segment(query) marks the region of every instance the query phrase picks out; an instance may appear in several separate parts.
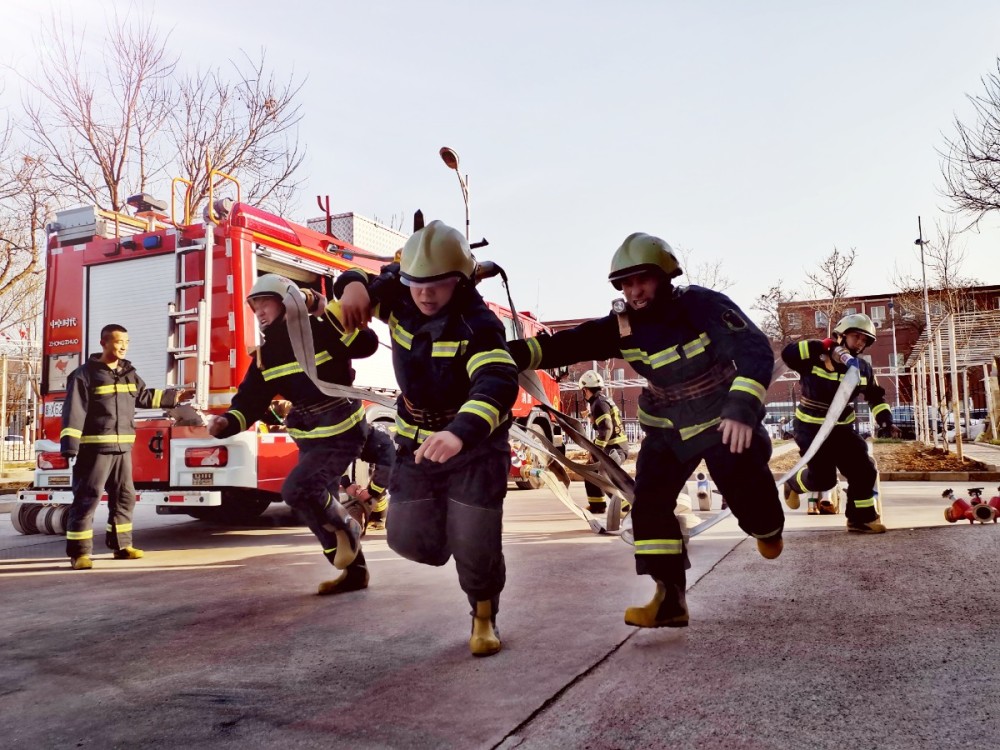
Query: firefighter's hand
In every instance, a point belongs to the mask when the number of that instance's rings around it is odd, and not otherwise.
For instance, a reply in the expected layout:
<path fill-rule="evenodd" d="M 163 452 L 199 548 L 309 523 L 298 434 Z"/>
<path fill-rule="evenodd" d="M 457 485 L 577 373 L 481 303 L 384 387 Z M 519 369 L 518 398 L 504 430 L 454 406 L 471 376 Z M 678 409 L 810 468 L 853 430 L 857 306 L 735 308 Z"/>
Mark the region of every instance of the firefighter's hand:
<path fill-rule="evenodd" d="M 749 448 L 751 444 L 753 433 L 753 427 L 732 419 L 722 419 L 718 429 L 722 434 L 722 442 L 730 447 L 731 453 L 738 454 Z"/>
<path fill-rule="evenodd" d="M 216 415 L 206 415 L 206 427 L 209 433 L 214 437 L 219 437 L 228 426 L 228 420 L 222 416 Z"/>
<path fill-rule="evenodd" d="M 419 447 L 414 456 L 414 461 L 419 464 L 424 459 L 434 462 L 443 463 L 458 454 L 463 448 L 463 440 L 453 433 L 446 431 L 441 431 L 433 434 Z"/>
<path fill-rule="evenodd" d="M 362 488 L 358 483 L 353 483 L 344 488 L 345 493 L 350 497 L 363 501 L 368 501 L 371 499 L 371 495 L 367 488 Z"/>
<path fill-rule="evenodd" d="M 187 388 L 178 390 L 176 396 L 175 403 L 179 403 L 183 401 L 187 401 L 193 399 L 195 395 L 195 389 L 191 388 Z"/>
<path fill-rule="evenodd" d="M 350 332 L 360 328 L 366 328 L 368 323 L 371 319 L 371 300 L 366 287 L 363 283 L 355 281 L 346 286 L 340 300 L 341 308 L 345 330 Z"/>

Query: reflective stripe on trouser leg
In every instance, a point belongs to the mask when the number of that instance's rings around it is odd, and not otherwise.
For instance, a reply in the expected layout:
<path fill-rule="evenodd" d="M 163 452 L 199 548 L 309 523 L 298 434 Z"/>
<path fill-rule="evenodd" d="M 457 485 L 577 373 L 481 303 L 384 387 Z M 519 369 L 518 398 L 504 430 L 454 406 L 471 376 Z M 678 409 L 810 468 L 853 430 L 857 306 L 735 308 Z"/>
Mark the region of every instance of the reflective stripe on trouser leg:
<path fill-rule="evenodd" d="M 837 463 L 847 482 L 845 515 L 848 522 L 867 523 L 876 520 L 878 515 L 874 499 L 874 489 L 877 478 L 876 468 L 868 453 L 865 441 L 851 429 L 834 430 L 839 433 L 836 437 Z"/>
<path fill-rule="evenodd" d="M 113 461 L 105 487 L 108 494 L 108 522 L 106 526 L 105 545 L 112 550 L 118 550 L 132 546 L 132 535 L 134 508 L 136 501 L 136 495 L 133 483 L 131 453 L 112 455 Z"/>
<path fill-rule="evenodd" d="M 649 429 L 640 449 L 636 469 L 635 498 L 631 515 L 635 537 L 635 558 L 637 574 L 651 576 L 658 581 L 685 586 L 685 570 L 690 566 L 679 523 L 675 515 L 677 496 L 682 490 L 698 462 L 697 458 L 681 461 L 674 455 L 664 430 Z"/>
<path fill-rule="evenodd" d="M 66 554 L 72 558 L 93 554 L 93 519 L 111 469 L 113 455 L 97 453 L 94 448 L 82 447 L 72 470 L 72 481 L 73 501 L 68 512 L 66 525 L 67 533 Z"/>
<path fill-rule="evenodd" d="M 771 442 L 761 425 L 757 425 L 754 430 L 750 447 L 741 453 L 733 454 L 729 447 L 720 443 L 709 448 L 704 455 L 710 474 L 743 531 L 759 539 L 772 539 L 781 535 L 784 524 L 784 514 L 778 490 L 768 464 L 771 453 Z"/>
<path fill-rule="evenodd" d="M 427 565 L 438 566 L 444 565 L 450 558 L 446 529 L 447 515 L 446 485 L 440 466 L 422 464 L 420 468 L 414 464 L 412 456 L 398 456 L 390 480 L 389 492 L 392 498 L 393 513 L 386 516 L 387 544 L 394 552 L 407 559 Z"/>

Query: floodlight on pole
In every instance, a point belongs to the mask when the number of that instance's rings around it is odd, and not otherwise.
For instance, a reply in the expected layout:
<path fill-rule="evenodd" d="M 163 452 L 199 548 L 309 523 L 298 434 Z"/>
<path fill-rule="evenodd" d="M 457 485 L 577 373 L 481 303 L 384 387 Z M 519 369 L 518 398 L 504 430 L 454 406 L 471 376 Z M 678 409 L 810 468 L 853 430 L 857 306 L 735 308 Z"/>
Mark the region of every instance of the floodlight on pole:
<path fill-rule="evenodd" d="M 455 171 L 459 181 L 465 207 L 465 235 L 468 241 L 470 237 L 469 193 L 468 186 L 468 175 L 463 176 L 459 170 L 459 157 L 456 151 L 448 147 L 442 147 L 439 151 L 442 160 L 448 168 Z"/>

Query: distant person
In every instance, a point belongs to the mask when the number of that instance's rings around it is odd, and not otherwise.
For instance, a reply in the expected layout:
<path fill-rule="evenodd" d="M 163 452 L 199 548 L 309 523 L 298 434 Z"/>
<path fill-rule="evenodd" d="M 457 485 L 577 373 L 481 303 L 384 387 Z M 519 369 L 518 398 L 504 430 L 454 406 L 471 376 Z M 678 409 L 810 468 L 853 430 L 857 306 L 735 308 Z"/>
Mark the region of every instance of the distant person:
<path fill-rule="evenodd" d="M 132 546 L 133 514 L 136 498 L 132 475 L 131 451 L 135 440 L 134 416 L 135 408 L 170 408 L 194 394 L 191 390 L 169 389 L 148 389 L 130 362 L 124 359 L 129 343 L 128 331 L 122 325 L 108 324 L 101 331 L 102 354 L 95 354 L 70 374 L 67 383 L 67 393 L 63 407 L 60 449 L 63 456 L 76 459 L 72 469 L 73 500 L 67 519 L 67 552 L 74 570 L 92 569 L 93 519 L 103 491 L 108 492 L 108 519 L 105 542 L 115 559 L 137 559 L 143 557 L 143 551 Z"/>
<path fill-rule="evenodd" d="M 580 377 L 579 385 L 588 406 L 587 413 L 594 432 L 594 444 L 621 466 L 627 458 L 628 452 L 628 439 L 625 433 L 619 409 L 603 392 L 604 380 L 595 370 L 589 370 Z M 588 481 L 585 485 L 589 511 L 596 514 L 605 513 L 607 509 L 605 495 L 600 488 Z"/>
<path fill-rule="evenodd" d="M 833 330 L 833 339 L 813 339 L 790 343 L 782 352 L 782 360 L 800 375 L 801 397 L 796 411 L 794 437 L 801 454 L 805 454 L 822 424 L 849 365 L 859 368 L 861 379 L 850 400 L 862 393 L 871 408 L 871 416 L 884 430 L 893 428 L 893 417 L 883 389 L 878 384 L 870 364 L 859 356 L 876 340 L 876 330 L 870 318 L 864 313 L 844 316 Z M 854 429 L 855 413 L 852 403 L 848 403 L 830 434 L 810 462 L 784 485 L 785 504 L 794 510 L 800 506 L 800 495 L 812 492 L 824 492 L 836 486 L 838 469 L 848 480 L 846 512 L 848 532 L 872 534 L 884 533 L 886 529 L 877 512 L 874 492 L 877 471 L 864 440 Z"/>

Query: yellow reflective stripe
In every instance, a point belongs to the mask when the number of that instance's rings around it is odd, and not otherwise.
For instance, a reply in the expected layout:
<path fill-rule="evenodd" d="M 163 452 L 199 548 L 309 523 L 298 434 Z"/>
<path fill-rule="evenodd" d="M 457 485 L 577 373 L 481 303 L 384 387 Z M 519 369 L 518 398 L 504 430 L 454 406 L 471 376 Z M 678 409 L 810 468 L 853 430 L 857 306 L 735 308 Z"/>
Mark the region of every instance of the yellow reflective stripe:
<path fill-rule="evenodd" d="M 887 403 L 883 403 L 875 406 L 871 409 L 871 414 L 873 417 L 876 416 L 884 411 L 888 411 L 890 408 Z"/>
<path fill-rule="evenodd" d="M 240 411 L 236 410 L 232 410 L 228 412 L 232 416 L 237 420 L 240 426 L 240 431 L 247 430 L 247 423 L 246 418 Z"/>
<path fill-rule="evenodd" d="M 838 381 L 842 379 L 837 373 L 828 371 L 821 367 L 813 366 L 811 370 L 812 374 L 827 380 Z"/>
<path fill-rule="evenodd" d="M 137 388 L 136 384 L 114 384 L 108 385 L 94 387 L 93 394 L 98 395 L 105 395 L 113 393 L 137 393 Z"/>
<path fill-rule="evenodd" d="M 673 428 L 673 423 L 670 419 L 663 417 L 657 417 L 646 412 L 641 408 L 639 408 L 638 413 L 639 420 L 641 424 L 654 427 L 665 429 Z"/>
<path fill-rule="evenodd" d="M 332 355 L 327 351 L 316 352 L 315 359 L 315 364 L 318 365 L 322 364 L 328 361 L 332 360 Z M 343 342 L 343 337 L 341 339 Z"/>
<path fill-rule="evenodd" d="M 798 491 L 801 494 L 807 492 L 807 489 L 804 484 L 802 477 L 809 466 L 805 466 L 796 473 L 793 480 L 794 484 L 799 488 Z"/>
<path fill-rule="evenodd" d="M 508 364 L 514 366 L 514 362 L 509 352 L 505 349 L 495 349 L 493 350 L 484 351 L 471 356 L 466 364 L 467 373 L 471 377 L 478 368 L 491 364 Z"/>
<path fill-rule="evenodd" d="M 394 341 L 407 350 L 411 349 L 413 335 L 400 325 L 395 315 L 392 315 L 388 321 L 391 332 L 391 336 Z"/>
<path fill-rule="evenodd" d="M 598 447 L 603 448 L 607 445 L 607 441 L 599 439 L 595 439 L 594 444 Z"/>
<path fill-rule="evenodd" d="M 414 440 L 419 444 L 423 442 L 435 432 L 421 429 L 406 422 L 397 414 L 396 419 L 396 428 L 397 434 L 405 438 Z"/>
<path fill-rule="evenodd" d="M 631 362 L 640 362 L 649 365 L 650 361 L 649 357 L 642 349 L 623 349 L 621 352 L 625 360 Z"/>
<path fill-rule="evenodd" d="M 387 509 L 388 503 L 388 498 L 383 497 L 374 503 L 372 508 L 373 512 L 383 512 Z"/>
<path fill-rule="evenodd" d="M 150 407 L 155 409 L 160 407 L 162 398 L 164 394 L 164 391 L 159 389 L 154 389 L 153 392 L 152 406 Z"/>
<path fill-rule="evenodd" d="M 337 547 L 332 547 L 334 548 L 324 549 L 324 554 L 331 554 L 335 552 L 336 552 Z"/>
<path fill-rule="evenodd" d="M 341 336 L 341 341 L 345 347 L 349 347 L 353 343 L 360 333 L 360 329 L 356 329 L 350 333 L 346 333 Z"/>
<path fill-rule="evenodd" d="M 290 362 L 275 367 L 266 369 L 262 371 L 262 375 L 265 381 L 270 381 L 284 376 L 303 372 L 301 366 L 296 362 Z"/>
<path fill-rule="evenodd" d="M 859 385 L 861 386 L 865 386 L 868 384 L 868 380 L 866 376 L 861 376 L 859 381 Z M 843 378 L 843 376 L 841 376 L 841 381 Z"/>
<path fill-rule="evenodd" d="M 683 345 L 682 349 L 685 357 L 689 359 L 705 351 L 706 347 L 711 343 L 709 336 L 703 331 L 697 339 L 691 341 Z"/>
<path fill-rule="evenodd" d="M 756 397 L 763 404 L 766 394 L 766 389 L 763 385 L 752 379 L 738 376 L 733 382 L 730 391 L 740 391 L 748 393 Z"/>
<path fill-rule="evenodd" d="M 663 366 L 680 360 L 681 358 L 677 346 L 673 346 L 659 352 L 649 355 L 648 360 L 653 369 L 657 369 Z"/>
<path fill-rule="evenodd" d="M 530 357 L 527 369 L 537 369 L 541 363 L 543 354 L 541 345 L 536 336 L 526 340 L 526 342 L 529 352 Z"/>
<path fill-rule="evenodd" d="M 111 444 L 134 443 L 135 439 L 135 435 L 111 434 L 109 435 L 85 435 L 81 438 L 80 442 L 84 444 Z"/>
<path fill-rule="evenodd" d="M 818 417 L 805 414 L 800 408 L 796 408 L 795 417 L 801 421 L 812 424 L 821 424 L 825 421 L 825 417 Z M 856 416 L 853 411 L 852 411 L 846 419 L 838 420 L 837 424 L 840 425 L 854 423 Z"/>
<path fill-rule="evenodd" d="M 721 421 L 721 417 L 719 417 L 704 423 L 681 428 L 680 431 L 680 436 L 682 440 L 687 440 L 703 432 L 711 427 L 720 423 Z"/>
<path fill-rule="evenodd" d="M 874 497 L 861 500 L 855 500 L 854 504 L 856 508 L 875 508 L 875 501 Z"/>
<path fill-rule="evenodd" d="M 491 432 L 500 424 L 500 413 L 498 408 L 487 402 L 479 400 L 469 400 L 463 404 L 458 413 L 467 413 L 474 414 L 482 418 L 489 424 Z"/>
<path fill-rule="evenodd" d="M 382 487 L 378 485 L 373 482 L 369 482 L 369 491 L 376 494 L 380 494 L 384 492 L 388 488 Z"/>
<path fill-rule="evenodd" d="M 605 420 L 611 420 L 611 416 L 610 413 L 604 413 L 595 420 L 595 425 Z"/>
<path fill-rule="evenodd" d="M 133 531 L 133 524 L 131 523 L 114 525 L 109 522 L 106 526 L 106 531 L 109 532 L 124 533 Z"/>
<path fill-rule="evenodd" d="M 332 437 L 343 433 L 365 420 L 365 407 L 361 405 L 358 410 L 344 420 L 334 425 L 317 427 L 310 430 L 300 430 L 292 428 L 287 429 L 288 434 L 295 439 L 314 439 Z"/>
<path fill-rule="evenodd" d="M 807 360 L 809 357 L 809 349 L 807 340 L 803 340 L 798 343 L 798 347 L 799 355 L 802 360 Z"/>
<path fill-rule="evenodd" d="M 640 555 L 678 555 L 683 553 L 683 541 L 680 539 L 649 539 L 647 540 L 635 540 L 634 545 L 635 549 L 633 554 Z"/>
<path fill-rule="evenodd" d="M 93 529 L 83 531 L 67 531 L 66 536 L 67 540 L 82 540 L 89 539 L 93 538 Z"/>
<path fill-rule="evenodd" d="M 60 433 L 60 438 L 64 437 L 79 438 L 82 436 L 82 431 L 78 429 L 72 428 L 63 428 Z"/>
<path fill-rule="evenodd" d="M 468 345 L 467 339 L 462 341 L 443 341 L 433 342 L 432 347 L 432 357 L 454 357 Z"/>
<path fill-rule="evenodd" d="M 612 438 L 608 441 L 610 445 L 616 445 L 628 442 L 627 441 L 627 436 L 623 435 L 619 435 L 618 437 Z"/>

